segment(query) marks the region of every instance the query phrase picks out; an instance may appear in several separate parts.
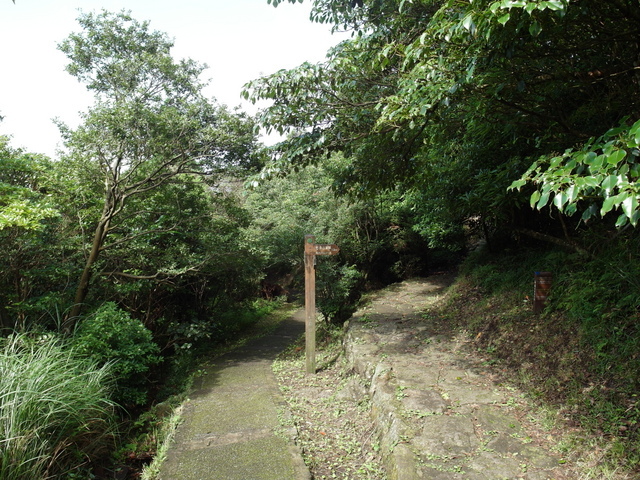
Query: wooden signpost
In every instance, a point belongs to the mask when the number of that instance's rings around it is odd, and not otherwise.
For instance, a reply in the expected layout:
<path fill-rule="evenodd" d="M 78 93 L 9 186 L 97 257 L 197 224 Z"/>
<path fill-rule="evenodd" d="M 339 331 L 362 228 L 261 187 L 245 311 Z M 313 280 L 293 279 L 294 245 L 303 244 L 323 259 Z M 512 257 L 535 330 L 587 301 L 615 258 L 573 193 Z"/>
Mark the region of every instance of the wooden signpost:
<path fill-rule="evenodd" d="M 317 255 L 334 255 L 339 253 L 339 246 L 332 244 L 315 244 L 315 236 L 311 235 L 305 235 L 305 308 L 306 318 L 305 322 L 306 370 L 306 374 L 315 373 L 316 367 L 315 358 L 316 336 L 315 278 L 315 264 Z"/>

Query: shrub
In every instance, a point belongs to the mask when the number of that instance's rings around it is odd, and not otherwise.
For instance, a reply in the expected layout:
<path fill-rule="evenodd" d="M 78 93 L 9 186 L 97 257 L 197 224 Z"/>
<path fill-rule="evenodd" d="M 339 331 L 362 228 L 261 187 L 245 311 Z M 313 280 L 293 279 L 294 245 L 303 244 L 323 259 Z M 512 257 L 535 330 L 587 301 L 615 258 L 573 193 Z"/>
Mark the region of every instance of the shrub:
<path fill-rule="evenodd" d="M 107 302 L 80 323 L 74 339 L 74 344 L 79 352 L 102 365 L 113 363 L 112 371 L 115 377 L 116 388 L 114 400 L 123 405 L 141 405 L 146 402 L 147 394 L 147 388 L 145 375 L 150 367 L 160 362 L 159 348 L 153 341 L 151 332 L 138 320 L 131 318 L 129 314 L 120 309 L 112 302 Z"/>
<path fill-rule="evenodd" d="M 108 399 L 109 393 L 110 364 L 99 367 L 85 359 L 79 358 L 73 350 L 60 344 L 54 337 L 31 338 L 24 334 L 15 334 L 9 338 L 0 340 L 0 480 L 18 480 L 52 478 L 64 472 L 72 471 L 92 456 L 98 454 L 107 437 L 111 439 L 113 406 Z"/>
<path fill-rule="evenodd" d="M 316 282 L 318 294 L 317 301 L 317 306 L 319 311 L 328 322 L 333 323 L 340 323 L 348 319 L 356 309 L 355 305 L 360 296 L 363 277 L 362 273 L 354 266 L 340 265 L 334 262 L 326 261 L 318 262 Z"/>

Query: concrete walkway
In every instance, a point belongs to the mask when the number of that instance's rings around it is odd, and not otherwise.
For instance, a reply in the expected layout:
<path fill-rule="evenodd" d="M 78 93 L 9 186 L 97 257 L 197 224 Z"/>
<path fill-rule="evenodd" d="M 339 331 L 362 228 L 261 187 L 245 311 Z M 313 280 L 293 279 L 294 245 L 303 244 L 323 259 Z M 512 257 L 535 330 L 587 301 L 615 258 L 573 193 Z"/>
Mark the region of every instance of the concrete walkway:
<path fill-rule="evenodd" d="M 292 443 L 296 432 L 286 429 L 288 412 L 273 375 L 271 365 L 277 354 L 304 332 L 304 311 L 299 311 L 280 324 L 276 331 L 226 355 L 219 358 L 196 383 L 196 389 L 191 396 L 183 411 L 184 422 L 180 425 L 160 473 L 160 480 L 308 480 L 310 476 L 298 448 Z"/>

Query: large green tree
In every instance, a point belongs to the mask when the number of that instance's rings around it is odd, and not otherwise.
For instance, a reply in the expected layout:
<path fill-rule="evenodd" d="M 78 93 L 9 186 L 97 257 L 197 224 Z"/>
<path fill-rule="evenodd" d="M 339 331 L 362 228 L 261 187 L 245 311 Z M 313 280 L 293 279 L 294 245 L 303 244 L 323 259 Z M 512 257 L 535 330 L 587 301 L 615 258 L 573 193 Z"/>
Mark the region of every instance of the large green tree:
<path fill-rule="evenodd" d="M 174 60 L 170 53 L 172 43 L 165 33 L 150 30 L 148 22 L 139 22 L 125 12 L 115 13 L 104 11 L 100 13 L 81 14 L 78 19 L 82 30 L 69 36 L 59 47 L 70 60 L 67 70 L 95 93 L 95 103 L 83 117 L 82 123 L 76 130 L 61 126 L 68 152 L 63 159 L 78 178 L 87 196 L 100 195 L 95 216 L 89 218 L 93 235 L 88 244 L 85 264 L 80 277 L 70 318 L 78 317 L 88 293 L 92 276 L 101 253 L 142 237 L 156 236 L 183 228 L 187 212 L 180 212 L 180 198 L 174 194 L 173 217 L 167 218 L 162 210 L 152 211 L 157 206 L 139 201 L 162 189 L 191 188 L 193 175 L 211 179 L 233 167 L 241 167 L 249 163 L 256 142 L 251 121 L 242 115 L 232 113 L 202 95 L 204 83 L 199 79 L 205 67 L 192 60 Z M 156 278 L 172 271 L 177 274 L 195 266 L 168 266 L 161 271 L 119 274 L 142 278 Z"/>
<path fill-rule="evenodd" d="M 312 19 L 354 31 L 354 36 L 331 51 L 326 62 L 285 70 L 249 83 L 245 92 L 246 98 L 273 100 L 262 116 L 263 125 L 291 135 L 280 147 L 276 162 L 286 165 L 310 162 L 332 150 L 343 150 L 353 163 L 343 171 L 342 190 L 357 194 L 402 185 L 432 199 L 442 198 L 437 208 L 447 215 L 431 215 L 431 220 L 457 221 L 478 218 L 487 231 L 503 224 L 513 228 L 532 225 L 532 219 L 519 208 L 522 198 L 506 189 L 537 157 L 554 158 L 569 148 L 581 149 L 590 137 L 599 137 L 629 115 L 632 122 L 640 117 L 638 88 L 638 4 L 637 0 L 601 1 L 447 0 L 364 0 L 357 2 L 315 0 Z M 616 143 L 604 161 L 621 167 L 597 173 L 595 180 L 605 193 L 599 197 L 602 202 L 614 177 L 624 189 L 636 181 L 634 162 L 634 142 L 627 143 L 625 156 Z M 571 185 L 571 178 L 555 188 L 538 175 L 546 187 L 537 206 L 543 206 L 553 191 L 561 192 L 556 205 L 566 205 L 567 199 L 588 198 L 592 191 L 566 191 Z M 601 209 L 621 205 L 632 220 L 636 202 L 620 195 Z M 597 141 L 594 152 L 607 143 Z M 631 129 L 633 139 L 638 129 Z"/>

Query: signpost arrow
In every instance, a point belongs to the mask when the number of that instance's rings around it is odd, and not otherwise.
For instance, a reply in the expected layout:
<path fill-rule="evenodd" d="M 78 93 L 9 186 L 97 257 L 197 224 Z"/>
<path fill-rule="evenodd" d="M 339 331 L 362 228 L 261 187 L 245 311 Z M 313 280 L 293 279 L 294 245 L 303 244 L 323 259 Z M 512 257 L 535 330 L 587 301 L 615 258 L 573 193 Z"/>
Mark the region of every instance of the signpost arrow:
<path fill-rule="evenodd" d="M 315 236 L 311 235 L 305 235 L 305 334 L 306 374 L 315 373 L 316 367 L 315 359 L 316 339 L 316 318 L 315 295 L 315 255 L 336 255 L 340 250 L 338 246 L 334 244 L 315 244 Z"/>
<path fill-rule="evenodd" d="M 336 255 L 340 250 L 338 246 L 334 244 L 315 244 L 315 254 L 318 255 Z"/>

